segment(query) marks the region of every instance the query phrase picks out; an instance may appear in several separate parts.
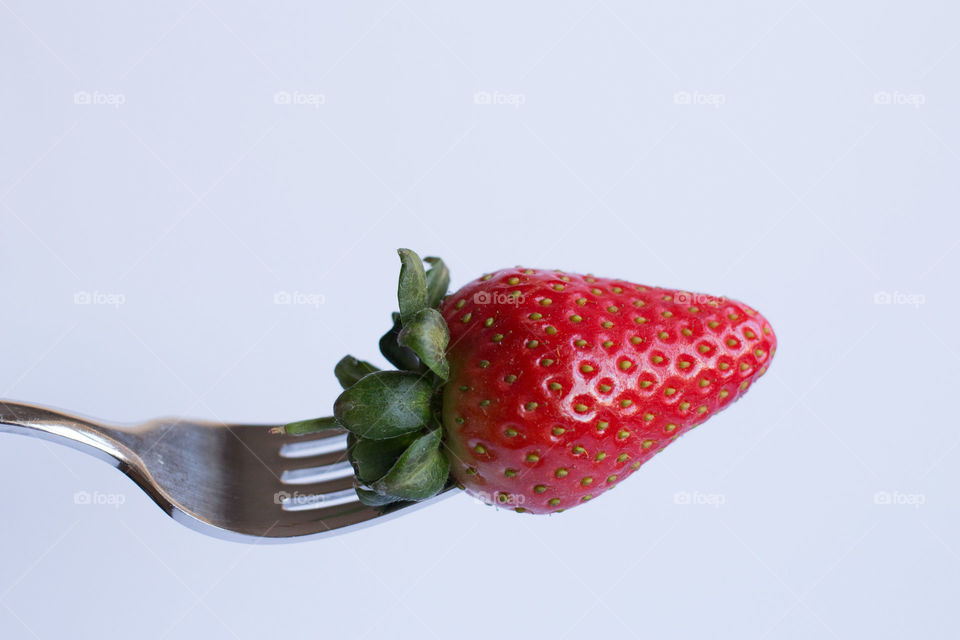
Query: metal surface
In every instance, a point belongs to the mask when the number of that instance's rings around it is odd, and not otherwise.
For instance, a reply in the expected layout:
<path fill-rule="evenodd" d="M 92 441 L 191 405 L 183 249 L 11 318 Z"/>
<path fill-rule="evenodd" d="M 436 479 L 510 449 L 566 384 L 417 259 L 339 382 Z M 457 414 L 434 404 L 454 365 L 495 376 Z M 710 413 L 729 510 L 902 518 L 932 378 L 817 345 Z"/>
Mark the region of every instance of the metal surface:
<path fill-rule="evenodd" d="M 274 425 L 248 425 L 201 422 L 175 418 L 158 419 L 136 426 L 110 425 L 33 405 L 0 401 L 0 432 L 17 433 L 61 443 L 92 454 L 118 467 L 175 520 L 200 532 L 225 539 L 249 542 L 289 542 L 306 540 L 363 526 L 440 499 L 450 491 L 418 504 L 405 503 L 372 508 L 357 502 L 350 465 L 346 460 L 346 435 L 342 430 L 302 436 L 290 436 L 276 430 Z"/>

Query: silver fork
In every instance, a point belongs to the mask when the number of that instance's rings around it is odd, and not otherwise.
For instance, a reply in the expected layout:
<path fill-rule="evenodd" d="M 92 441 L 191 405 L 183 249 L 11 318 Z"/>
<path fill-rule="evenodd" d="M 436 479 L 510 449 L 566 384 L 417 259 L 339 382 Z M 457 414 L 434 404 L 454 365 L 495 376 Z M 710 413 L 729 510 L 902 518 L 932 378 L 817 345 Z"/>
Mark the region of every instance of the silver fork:
<path fill-rule="evenodd" d="M 399 503 L 373 508 L 360 503 L 353 488 L 353 470 L 346 456 L 346 432 L 328 431 L 302 436 L 289 436 L 273 425 L 226 424 L 163 417 L 135 426 L 108 425 L 34 405 L 0 401 L 0 432 L 17 433 L 61 443 L 92 454 L 121 469 L 174 520 L 203 533 L 226 539 L 249 542 L 281 542 L 300 541 L 364 526 L 432 502 L 449 492 L 418 504 Z"/>

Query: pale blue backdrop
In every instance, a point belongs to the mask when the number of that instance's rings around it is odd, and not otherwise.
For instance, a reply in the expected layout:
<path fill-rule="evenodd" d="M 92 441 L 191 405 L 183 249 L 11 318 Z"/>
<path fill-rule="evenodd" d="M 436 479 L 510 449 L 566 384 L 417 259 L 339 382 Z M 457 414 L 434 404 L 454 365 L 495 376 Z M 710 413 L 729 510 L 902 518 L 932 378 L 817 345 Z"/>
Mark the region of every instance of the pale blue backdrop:
<path fill-rule="evenodd" d="M 345 351 L 377 361 L 376 342 L 394 302 L 397 245 L 447 258 L 457 287 L 487 270 L 518 264 L 582 271 L 738 297 L 761 309 L 776 327 L 781 346 L 769 374 L 742 401 L 655 460 L 610 496 L 556 517 L 525 517 L 482 507 L 463 496 L 360 533 L 297 546 L 246 546 L 209 539 L 173 523 L 116 470 L 72 450 L 8 434 L 0 437 L 0 638 L 280 638 L 769 638 L 955 638 L 960 564 L 958 384 L 960 100 L 960 14 L 955 3 L 785 1 L 645 3 L 619 1 L 450 3 L 401 0 L 356 3 L 179 1 L 161 3 L 0 1 L 0 395 L 126 422 L 170 414 L 243 421 L 282 421 L 325 413 L 338 392 L 330 368 Z M 78 490 L 100 498 L 77 505 Z"/>

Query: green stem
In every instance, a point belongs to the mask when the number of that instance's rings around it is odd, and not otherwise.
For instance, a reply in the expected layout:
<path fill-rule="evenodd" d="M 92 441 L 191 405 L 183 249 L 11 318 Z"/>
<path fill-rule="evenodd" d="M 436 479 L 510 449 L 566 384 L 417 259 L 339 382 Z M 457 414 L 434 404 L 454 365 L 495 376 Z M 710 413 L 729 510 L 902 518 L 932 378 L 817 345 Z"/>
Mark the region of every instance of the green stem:
<path fill-rule="evenodd" d="M 333 417 L 322 417 L 318 418 L 289 423 L 284 428 L 285 432 L 290 435 L 303 435 L 325 430 L 341 428 Z"/>

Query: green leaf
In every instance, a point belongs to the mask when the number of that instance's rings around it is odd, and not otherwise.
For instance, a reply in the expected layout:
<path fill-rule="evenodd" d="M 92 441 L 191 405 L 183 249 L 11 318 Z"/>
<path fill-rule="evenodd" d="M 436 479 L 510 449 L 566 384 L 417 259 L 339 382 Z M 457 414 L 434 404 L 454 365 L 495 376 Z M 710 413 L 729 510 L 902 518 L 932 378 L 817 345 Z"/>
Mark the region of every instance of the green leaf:
<path fill-rule="evenodd" d="M 398 343 L 402 346 L 409 347 L 419 356 L 420 360 L 439 376 L 444 379 L 449 378 L 449 366 L 446 359 L 445 353 L 449 340 L 449 331 L 446 323 L 442 316 L 435 308 L 425 308 L 412 317 L 409 322 L 405 323 L 398 335 Z"/>
<path fill-rule="evenodd" d="M 348 354 L 338 362 L 334 369 L 334 373 L 339 382 L 344 389 L 348 388 L 354 384 L 367 374 L 379 371 L 379 369 L 367 362 L 359 360 Z"/>
<path fill-rule="evenodd" d="M 401 260 L 401 269 L 399 278 L 398 297 L 400 313 L 404 325 L 418 312 L 428 306 L 426 277 L 422 261 L 416 253 L 408 249 L 402 249 L 397 250 Z"/>
<path fill-rule="evenodd" d="M 360 502 L 366 506 L 375 507 L 383 506 L 389 504 L 400 501 L 402 499 L 391 496 L 385 496 L 368 489 L 359 486 L 355 488 Z"/>
<path fill-rule="evenodd" d="M 373 439 L 383 439 L 395 437 L 418 429 L 427 423 L 430 417 L 432 386 L 418 374 L 398 371 L 379 371 L 366 376 L 340 395 L 334 403 L 334 414 L 340 425 L 361 437 Z"/>
<path fill-rule="evenodd" d="M 284 429 L 287 434 L 292 435 L 301 435 L 331 429 L 338 429 L 342 428 L 333 417 L 318 418 L 294 422 L 285 425 Z"/>
<path fill-rule="evenodd" d="M 450 283 L 450 275 L 449 270 L 441 258 L 435 257 L 427 257 L 423 260 L 431 265 L 426 274 L 426 278 L 428 297 L 428 306 L 437 308 L 446 294 Z"/>
<path fill-rule="evenodd" d="M 434 495 L 443 489 L 447 481 L 449 473 L 449 461 L 441 450 L 441 429 L 434 429 L 413 442 L 384 477 L 369 486 L 379 494 L 392 496 L 407 500 L 422 500 Z"/>
<path fill-rule="evenodd" d="M 420 362 L 415 352 L 408 348 L 399 345 L 397 338 L 401 329 L 400 318 L 400 313 L 393 312 L 393 319 L 394 323 L 392 328 L 385 334 L 381 338 L 379 343 L 380 351 L 389 362 L 399 369 L 413 371 L 420 371 Z"/>
<path fill-rule="evenodd" d="M 368 484 L 376 481 L 383 477 L 394 465 L 403 453 L 417 439 L 417 431 L 402 436 L 380 440 L 372 440 L 358 437 L 351 433 L 348 437 L 348 456 L 351 463 L 354 468 L 356 477 L 362 482 Z"/>

